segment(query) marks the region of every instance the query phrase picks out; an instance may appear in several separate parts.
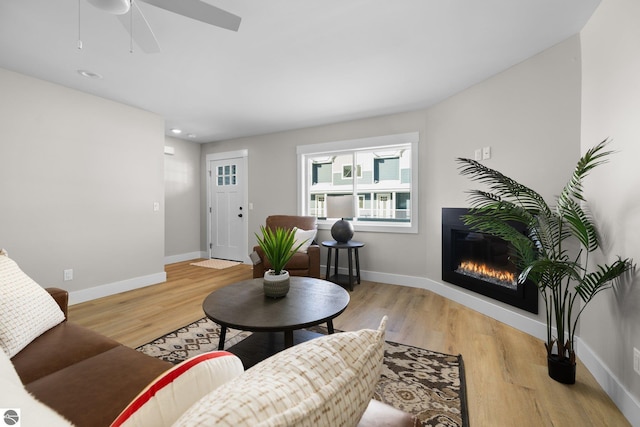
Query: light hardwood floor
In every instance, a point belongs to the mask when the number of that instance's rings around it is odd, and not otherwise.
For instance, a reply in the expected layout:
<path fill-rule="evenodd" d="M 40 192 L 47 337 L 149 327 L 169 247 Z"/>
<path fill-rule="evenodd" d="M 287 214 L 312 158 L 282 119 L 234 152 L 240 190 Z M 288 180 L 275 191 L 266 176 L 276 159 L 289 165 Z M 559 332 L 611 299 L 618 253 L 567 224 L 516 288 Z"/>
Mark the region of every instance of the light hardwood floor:
<path fill-rule="evenodd" d="M 346 311 L 334 320 L 335 328 L 343 330 L 356 330 L 362 328 L 376 328 L 383 315 L 389 316 L 386 339 L 449 354 L 462 354 L 465 366 L 470 427 L 496 426 L 564 426 L 626 426 L 630 425 L 583 365 L 578 364 L 577 384 L 570 386 L 560 384 L 547 377 L 545 352 L 542 341 L 431 292 L 420 289 L 363 281 L 351 294 L 351 302 Z M 251 267 L 242 265 L 220 270 L 192 266 L 184 262 L 166 266 L 168 279 L 165 283 L 95 300 L 70 307 L 69 320 L 86 326 L 132 347 L 138 346 L 203 317 L 201 302 L 214 289 L 251 277 Z"/>

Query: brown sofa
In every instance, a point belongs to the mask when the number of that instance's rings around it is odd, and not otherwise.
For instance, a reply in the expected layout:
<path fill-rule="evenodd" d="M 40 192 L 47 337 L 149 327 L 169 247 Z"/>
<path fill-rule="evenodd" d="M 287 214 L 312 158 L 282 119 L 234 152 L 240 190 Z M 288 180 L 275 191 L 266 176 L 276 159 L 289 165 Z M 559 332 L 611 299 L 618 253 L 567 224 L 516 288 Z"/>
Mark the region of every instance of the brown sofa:
<path fill-rule="evenodd" d="M 27 390 L 35 397 L 79 427 L 94 427 L 109 426 L 126 406 L 151 382 L 159 375 L 174 365 L 144 354 L 88 329 L 65 320 L 34 340 L 11 359 L 16 370 Z M 385 404 L 372 400 L 358 426 L 418 426 L 416 418 Z M 50 293 L 67 316 L 68 293 L 62 289 L 47 288 Z"/>
<path fill-rule="evenodd" d="M 146 355 L 123 345 L 107 337 L 70 322 L 64 321 L 37 338 L 15 356 L 11 360 L 26 389 L 38 399 L 79 427 L 85 426 L 90 427 L 108 426 L 141 390 L 160 374 L 174 365 Z M 55 288 L 47 289 L 67 316 L 68 295 L 66 291 Z"/>
<path fill-rule="evenodd" d="M 306 253 L 297 252 L 286 265 L 285 268 L 291 276 L 304 276 L 320 278 L 320 247 L 314 242 L 309 247 Z M 273 230 L 280 228 L 290 229 L 296 227 L 303 230 L 308 230 L 317 229 L 317 217 L 308 216 L 273 215 L 267 217 L 265 226 Z M 263 277 L 266 271 L 271 268 L 269 261 L 265 258 L 264 253 L 259 246 L 255 246 L 254 251 L 258 254 L 260 261 L 253 266 L 253 277 L 258 278 Z"/>

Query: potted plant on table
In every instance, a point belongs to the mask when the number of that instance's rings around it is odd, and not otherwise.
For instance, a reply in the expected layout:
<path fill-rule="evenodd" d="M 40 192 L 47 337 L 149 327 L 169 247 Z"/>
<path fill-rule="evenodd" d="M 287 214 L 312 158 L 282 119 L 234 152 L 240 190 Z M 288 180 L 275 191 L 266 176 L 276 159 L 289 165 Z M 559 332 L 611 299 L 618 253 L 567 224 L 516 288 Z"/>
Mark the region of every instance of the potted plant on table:
<path fill-rule="evenodd" d="M 605 151 L 606 140 L 586 152 L 577 163 L 570 180 L 563 188 L 554 207 L 550 207 L 538 193 L 508 177 L 473 160 L 458 157 L 461 175 L 489 186 L 487 191 L 477 190 L 470 191 L 471 210 L 461 219 L 472 229 L 498 237 L 510 243 L 512 247 L 511 259 L 522 272 L 517 280 L 521 283 L 528 279 L 535 283 L 544 300 L 546 311 L 547 335 L 546 344 L 549 376 L 561 383 L 575 384 L 576 361 L 575 348 L 575 334 L 578 321 L 583 311 L 596 294 L 611 287 L 612 281 L 633 267 L 631 260 L 619 258 L 610 264 L 597 265 L 593 271 L 587 271 L 589 254 L 599 248 L 600 242 L 595 223 L 581 205 L 586 202 L 583 196 L 583 180 L 593 168 L 605 162 L 611 151 Z M 513 227 L 513 222 L 524 224 L 527 230 L 526 236 Z M 579 242 L 579 250 L 575 253 L 570 253 L 571 242 Z M 554 327 L 557 335 L 553 336 Z M 581 306 L 578 297 L 583 301 Z"/>
<path fill-rule="evenodd" d="M 275 230 L 261 226 L 261 236 L 256 234 L 258 244 L 263 251 L 272 268 L 266 271 L 264 275 L 264 291 L 266 296 L 276 298 L 285 296 L 289 290 L 289 272 L 283 269 L 296 252 L 306 241 L 301 242 L 294 247 L 296 243 L 295 234 L 295 229 L 275 228 Z"/>

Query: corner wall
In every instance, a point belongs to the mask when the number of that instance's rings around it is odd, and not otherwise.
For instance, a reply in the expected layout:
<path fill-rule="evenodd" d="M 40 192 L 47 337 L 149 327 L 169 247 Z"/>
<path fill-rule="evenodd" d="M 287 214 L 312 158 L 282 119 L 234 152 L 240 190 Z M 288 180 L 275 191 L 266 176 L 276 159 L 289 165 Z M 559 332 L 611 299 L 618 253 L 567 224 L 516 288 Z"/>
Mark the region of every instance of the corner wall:
<path fill-rule="evenodd" d="M 201 177 L 200 158 L 201 147 L 198 143 L 181 140 L 176 138 L 166 137 L 164 145 L 174 149 L 174 155 L 164 154 L 165 209 L 165 264 L 188 260 L 201 257 L 202 253 L 200 249 L 200 181 Z"/>
<path fill-rule="evenodd" d="M 640 155 L 640 39 L 640 4 L 635 0 L 604 0 L 581 33 L 583 65 L 582 74 L 582 153 L 607 137 L 613 140 L 609 148 L 616 151 L 608 163 L 595 170 L 585 184 L 586 197 L 602 234 L 603 251 L 592 258 L 598 263 L 611 262 L 617 255 L 633 258 L 636 263 L 640 262 L 640 229 L 638 225 L 640 211 L 638 159 Z M 633 371 L 633 347 L 640 348 L 640 285 L 637 273 L 626 278 L 612 290 L 599 294 L 586 309 L 581 320 L 580 335 L 583 342 L 607 368 L 602 374 L 603 378 L 615 378 L 623 388 L 611 388 L 611 380 L 603 385 L 629 419 L 640 425 L 640 375 Z"/>
<path fill-rule="evenodd" d="M 86 299 L 105 290 L 94 293 L 97 287 L 112 286 L 119 288 L 157 283 L 164 280 L 164 206 L 163 161 L 164 125 L 160 116 L 0 68 L 0 119 L 3 125 L 0 147 L 0 247 L 5 247 L 26 273 L 43 286 L 58 286 L 71 292 L 72 303 L 76 295 Z M 73 281 L 63 281 L 63 269 L 74 269 Z M 154 202 L 159 202 L 159 211 L 154 211 Z"/>

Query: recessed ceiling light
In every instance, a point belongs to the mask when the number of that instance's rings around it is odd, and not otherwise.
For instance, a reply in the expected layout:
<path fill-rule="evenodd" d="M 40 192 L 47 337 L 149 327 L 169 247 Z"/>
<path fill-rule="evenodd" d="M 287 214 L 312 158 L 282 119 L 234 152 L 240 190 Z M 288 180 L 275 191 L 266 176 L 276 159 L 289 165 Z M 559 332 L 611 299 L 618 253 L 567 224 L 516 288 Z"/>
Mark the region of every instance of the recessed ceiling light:
<path fill-rule="evenodd" d="M 193 134 L 194 133 L 190 133 L 186 136 L 189 138 L 196 138 L 197 135 Z"/>
<path fill-rule="evenodd" d="M 94 79 L 102 79 L 103 77 L 102 75 L 86 70 L 79 69 L 78 71 L 77 69 L 78 74 L 79 74 L 84 77 Z"/>
<path fill-rule="evenodd" d="M 177 128 L 173 128 L 169 130 L 172 132 L 172 133 L 178 135 L 176 134 L 181 134 L 182 132 L 182 130 Z"/>

